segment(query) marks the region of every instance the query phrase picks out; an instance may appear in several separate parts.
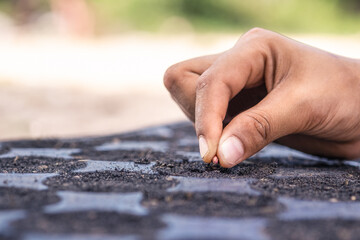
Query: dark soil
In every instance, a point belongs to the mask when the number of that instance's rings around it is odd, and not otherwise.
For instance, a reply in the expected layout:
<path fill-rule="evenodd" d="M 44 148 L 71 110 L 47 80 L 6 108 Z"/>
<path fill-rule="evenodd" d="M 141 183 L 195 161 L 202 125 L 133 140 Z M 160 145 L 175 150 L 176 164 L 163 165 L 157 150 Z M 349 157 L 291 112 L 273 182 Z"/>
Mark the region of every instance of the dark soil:
<path fill-rule="evenodd" d="M 292 197 L 300 199 L 313 200 L 321 200 L 349 201 L 353 200 L 354 196 L 356 201 L 359 201 L 360 197 L 360 179 L 358 174 L 354 175 L 350 173 L 346 173 L 339 171 L 335 171 L 335 174 L 329 175 L 320 175 L 295 177 L 277 178 L 264 178 L 257 181 L 252 184 L 252 188 L 253 188 L 267 195 Z M 325 171 L 322 169 L 317 169 L 317 171 Z M 289 171 L 295 171 L 290 169 L 289 169 Z"/>
<path fill-rule="evenodd" d="M 0 154 L 9 151 L 10 147 L 31 148 L 77 148 L 82 151 L 73 155 L 73 159 L 37 157 L 0 158 L 0 173 L 51 173 L 56 172 L 61 175 L 48 178 L 42 182 L 50 188 L 42 191 L 20 188 L 0 187 L 0 210 L 19 209 L 26 209 L 26 218 L 13 222 L 14 232 L 12 237 L 20 239 L 28 233 L 81 234 L 118 234 L 120 239 L 126 235 L 133 234 L 142 239 L 155 238 L 155 233 L 167 225 L 159 220 L 163 214 L 174 214 L 190 216 L 237 218 L 266 218 L 269 224 L 265 230 L 272 239 L 360 239 L 360 221 L 340 219 L 326 219 L 282 221 L 277 219 L 278 214 L 286 211 L 286 207 L 276 200 L 279 196 L 283 196 L 306 200 L 343 201 L 360 201 L 360 170 L 354 167 L 346 166 L 339 162 L 322 162 L 296 158 L 254 158 L 246 161 L 231 169 L 225 169 L 215 165 L 192 160 L 177 151 L 198 152 L 195 132 L 190 123 L 171 125 L 174 136 L 159 135 L 141 131 L 125 134 L 102 137 L 79 139 L 43 139 L 45 140 L 6 142 L 0 146 Z M 150 210 L 147 216 L 138 216 L 114 212 L 90 211 L 50 214 L 43 213 L 41 207 L 61 201 L 55 193 L 59 190 L 82 192 L 141 192 L 145 195 L 141 205 Z M 256 179 L 252 181 L 248 181 L 252 188 L 263 194 L 259 196 L 227 192 L 166 192 L 177 185 L 179 181 L 170 176 L 209 178 L 220 180 L 220 178 L 240 179 Z M 79 161 L 80 158 L 102 161 L 122 161 L 143 164 L 156 163 L 151 169 L 157 174 L 146 174 L 139 172 L 130 172 L 122 170 L 74 173 L 73 171 L 85 167 L 87 162 Z M 105 143 L 123 141 L 125 140 L 138 141 L 166 141 L 170 148 L 166 153 L 147 150 L 124 150 L 96 151 L 95 148 Z M 0 234 L 0 239 L 12 239 L 4 235 Z"/>
<path fill-rule="evenodd" d="M 276 158 L 270 157 L 272 158 L 254 158 L 246 160 L 248 162 L 258 163 L 265 164 L 275 164 L 280 167 L 302 168 L 307 167 L 312 167 L 328 169 L 337 169 L 338 167 L 342 167 L 348 169 L 352 168 L 353 167 L 348 167 L 343 165 L 341 161 L 326 161 L 328 162 L 322 161 L 316 161 L 308 159 L 289 157 Z M 331 165 L 328 164 L 331 163 Z"/>
<path fill-rule="evenodd" d="M 0 159 L 0 173 L 56 173 L 67 172 L 86 167 L 86 163 L 81 161 L 58 158 L 39 157 L 35 156 L 28 157 L 3 158 Z"/>
<path fill-rule="evenodd" d="M 10 148 L 6 146 L 1 146 L 0 144 L 0 155 L 4 154 L 10 151 Z"/>
<path fill-rule="evenodd" d="M 13 240 L 18 239 L 13 236 L 10 236 L 0 235 L 0 240 Z"/>
<path fill-rule="evenodd" d="M 185 137 L 192 137 L 190 136 L 196 137 L 196 135 L 193 124 L 189 122 L 183 122 L 185 123 L 173 124 L 169 126 L 174 130 L 174 134 L 173 138 L 176 139 L 181 139 Z"/>
<path fill-rule="evenodd" d="M 97 151 L 93 149 L 86 149 L 79 153 L 74 154 L 71 156 L 78 157 L 84 159 L 88 159 L 104 161 L 116 161 L 133 162 L 147 164 L 151 162 L 158 161 L 167 161 L 175 158 L 174 154 L 168 153 L 156 152 L 149 150 L 151 149 L 142 151 L 136 150 L 123 150 L 101 151 Z"/>
<path fill-rule="evenodd" d="M 152 169 L 156 171 L 160 174 L 165 175 L 169 175 L 189 177 L 214 178 L 261 178 L 272 174 L 275 172 L 277 165 L 275 164 L 264 164 L 253 162 L 255 163 L 244 163 L 236 166 L 230 169 L 221 168 L 219 165 L 207 164 L 203 162 L 198 161 L 194 162 L 183 160 L 182 162 L 178 162 L 174 161 L 166 162 L 158 161 Z"/>
<path fill-rule="evenodd" d="M 76 158 L 97 160 L 104 161 L 116 161 L 133 162 L 146 164 L 157 161 L 162 162 L 167 162 L 187 160 L 189 159 L 185 156 L 177 154 L 175 151 L 170 151 L 164 152 L 154 151 L 150 149 L 142 150 L 116 150 L 102 151 L 98 151 L 93 148 L 84 148 L 81 152 L 72 154 Z M 198 153 L 198 147 L 196 147 L 196 148 Z"/>
<path fill-rule="evenodd" d="M 121 135 L 117 137 L 117 140 L 126 141 L 168 141 L 170 140 L 171 142 L 171 138 L 167 137 L 157 136 L 145 135 L 141 135 L 141 131 L 139 135 L 134 135 L 134 134 L 122 136 Z"/>
<path fill-rule="evenodd" d="M 320 220 L 317 219 L 313 220 L 307 220 L 285 221 L 276 221 L 272 223 L 268 227 L 266 231 L 271 235 L 272 239 L 281 240 L 304 240 L 302 239 L 311 240 L 358 240 L 360 235 L 360 221 L 352 220 L 328 219 L 322 219 Z"/>
<path fill-rule="evenodd" d="M 13 148 L 90 148 L 104 144 L 104 143 L 120 141 L 120 140 L 143 141 L 167 141 L 173 144 L 175 139 L 180 139 L 184 137 L 194 136 L 196 139 L 196 135 L 193 126 L 187 122 L 185 123 L 181 123 L 170 125 L 169 126 L 174 132 L 174 136 L 170 137 L 166 137 L 154 135 L 143 135 L 141 130 L 139 131 L 113 135 L 102 137 L 94 137 L 71 139 L 41 139 L 31 140 L 11 141 L 3 142 L 4 147 L 8 148 L 12 147 Z"/>
<path fill-rule="evenodd" d="M 34 190 L 22 188 L 14 188 L 0 187 L 0 210 L 19 209 L 24 209 L 37 210 L 41 208 L 46 205 L 55 203 L 60 201 L 60 199 L 54 192 L 45 190 L 41 191 Z"/>
<path fill-rule="evenodd" d="M 11 141 L 5 142 L 3 143 L 6 148 L 53 148 L 57 149 L 62 148 L 79 148 L 90 149 L 94 147 L 99 146 L 105 143 L 116 142 L 122 140 L 127 140 L 127 138 L 120 135 L 112 135 L 114 136 L 98 137 L 78 139 L 41 139 L 33 140 Z M 136 137 L 139 138 L 139 136 Z"/>
<path fill-rule="evenodd" d="M 152 239 L 154 233 L 161 228 L 165 227 L 165 224 L 153 216 L 137 216 L 129 214 L 123 214 L 115 212 L 106 212 L 88 211 L 86 212 L 76 212 L 57 214 L 46 214 L 34 213 L 24 219 L 16 221 L 12 225 L 17 232 L 55 233 L 60 234 L 110 234 L 108 235 L 114 234 L 127 235 L 131 234 L 140 235 L 146 239 Z M 120 235 L 118 239 L 122 239 Z"/>
<path fill-rule="evenodd" d="M 193 145 L 195 146 L 176 146 L 176 150 L 178 151 L 189 152 L 199 152 L 199 148 L 198 145 Z"/>
<path fill-rule="evenodd" d="M 111 141 L 111 139 L 105 138 L 107 139 L 95 138 L 94 139 L 80 140 L 71 140 L 49 139 L 33 140 L 13 141 L 5 142 L 4 145 L 8 147 L 17 148 L 53 148 L 57 149 L 62 148 L 86 148 L 100 145 L 104 143 L 106 141 Z"/>
<path fill-rule="evenodd" d="M 199 216 L 233 217 L 249 217 L 260 216 L 264 217 L 273 216 L 281 211 L 284 207 L 280 204 L 274 198 L 262 196 L 258 196 L 242 195 L 234 193 L 218 192 L 145 192 L 142 204 L 156 213 L 164 213 L 168 212 L 186 215 Z"/>
<path fill-rule="evenodd" d="M 168 188 L 176 186 L 178 182 L 177 180 L 158 175 L 136 173 L 132 172 L 116 171 L 108 171 L 104 172 L 82 173 L 73 173 L 56 176 L 45 180 L 43 184 L 48 185 L 50 189 L 57 190 L 61 190 L 93 192 L 133 192 L 151 190 L 155 191 L 158 190 L 164 190 Z"/>
<path fill-rule="evenodd" d="M 179 140 L 183 138 L 187 138 L 192 137 L 197 140 L 197 137 L 194 128 L 192 124 L 186 123 L 179 123 L 181 124 L 176 124 L 169 126 L 172 130 L 174 135 L 172 137 L 154 136 L 143 135 L 141 131 L 135 132 L 128 134 L 123 134 L 118 136 L 119 141 L 120 140 L 139 141 L 167 141 L 169 144 L 170 148 L 177 151 L 183 151 L 196 152 L 200 151 L 197 144 L 193 145 L 180 146 L 177 144 L 177 140 Z"/>

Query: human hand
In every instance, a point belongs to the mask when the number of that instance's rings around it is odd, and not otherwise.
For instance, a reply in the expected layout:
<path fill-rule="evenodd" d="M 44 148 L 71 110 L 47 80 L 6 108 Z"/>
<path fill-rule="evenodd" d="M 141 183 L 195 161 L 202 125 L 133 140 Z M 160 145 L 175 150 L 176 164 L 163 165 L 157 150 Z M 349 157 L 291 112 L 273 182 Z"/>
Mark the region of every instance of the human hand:
<path fill-rule="evenodd" d="M 306 45 L 267 30 L 255 28 L 240 37 L 234 47 L 222 53 L 193 59 L 173 65 L 165 72 L 164 83 L 174 99 L 190 120 L 194 121 L 202 157 L 205 162 L 218 161 L 224 167 L 232 167 L 251 156 L 273 141 L 312 154 L 330 157 L 353 159 L 360 157 L 360 61 L 335 55 Z"/>

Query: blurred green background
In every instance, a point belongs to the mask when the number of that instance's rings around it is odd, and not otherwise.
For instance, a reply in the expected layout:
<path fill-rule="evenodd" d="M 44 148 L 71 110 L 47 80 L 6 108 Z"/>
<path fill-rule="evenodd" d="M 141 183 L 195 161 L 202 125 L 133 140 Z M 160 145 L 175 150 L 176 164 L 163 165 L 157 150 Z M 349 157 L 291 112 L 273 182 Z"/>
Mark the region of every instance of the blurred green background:
<path fill-rule="evenodd" d="M 97 30 L 102 33 L 115 33 L 127 31 L 175 32 L 184 32 L 188 31 L 203 32 L 234 32 L 243 31 L 255 26 L 266 28 L 276 31 L 292 33 L 358 33 L 360 28 L 360 0 L 257 0 L 253 1 L 237 0 L 125 0 L 89 0 L 97 17 Z M 11 14 L 12 9 L 10 0 L 0 0 L 0 9 Z M 48 6 L 47 1 L 42 0 L 41 8 L 45 10 Z"/>

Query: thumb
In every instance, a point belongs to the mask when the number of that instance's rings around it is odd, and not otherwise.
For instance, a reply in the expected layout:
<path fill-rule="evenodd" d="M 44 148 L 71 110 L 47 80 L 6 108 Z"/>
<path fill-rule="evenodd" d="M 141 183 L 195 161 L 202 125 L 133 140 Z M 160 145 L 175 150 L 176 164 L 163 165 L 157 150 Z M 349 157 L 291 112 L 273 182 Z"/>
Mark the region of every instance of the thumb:
<path fill-rule="evenodd" d="M 221 166 L 229 168 L 234 166 L 253 155 L 271 142 L 283 136 L 300 131 L 303 120 L 304 113 L 297 111 L 296 102 L 291 93 L 283 91 L 281 92 L 274 88 L 260 103 L 236 116 L 225 128 L 220 139 L 217 153 Z M 296 116 L 300 114 L 302 116 Z"/>

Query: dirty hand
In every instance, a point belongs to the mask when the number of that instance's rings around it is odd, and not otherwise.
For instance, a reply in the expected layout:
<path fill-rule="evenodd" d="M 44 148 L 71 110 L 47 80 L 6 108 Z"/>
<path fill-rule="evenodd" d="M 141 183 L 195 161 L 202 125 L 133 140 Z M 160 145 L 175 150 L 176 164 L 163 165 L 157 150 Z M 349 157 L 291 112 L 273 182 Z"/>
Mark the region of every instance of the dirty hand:
<path fill-rule="evenodd" d="M 193 59 L 173 65 L 165 72 L 164 83 L 174 99 L 189 118 L 195 122 L 195 127 L 199 140 L 200 150 L 203 160 L 207 162 L 219 160 L 222 167 L 232 167 L 251 156 L 273 141 L 311 154 L 348 159 L 360 157 L 360 61 L 335 55 L 300 43 L 273 32 L 256 28 L 242 35 L 234 47 L 222 53 Z"/>

